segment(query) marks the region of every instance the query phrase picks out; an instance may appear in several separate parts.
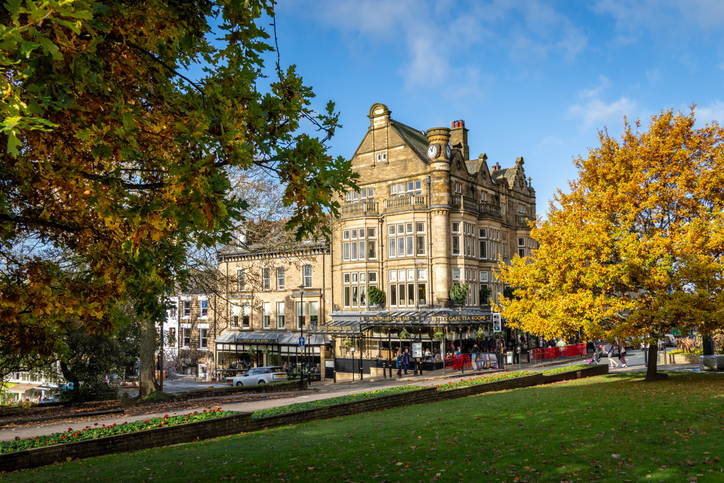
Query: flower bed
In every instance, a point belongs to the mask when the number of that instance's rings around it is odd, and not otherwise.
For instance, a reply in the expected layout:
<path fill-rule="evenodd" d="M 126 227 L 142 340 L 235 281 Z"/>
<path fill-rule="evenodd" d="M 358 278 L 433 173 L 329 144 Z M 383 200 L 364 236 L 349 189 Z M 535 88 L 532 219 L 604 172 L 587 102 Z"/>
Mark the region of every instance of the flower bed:
<path fill-rule="evenodd" d="M 296 403 L 285 406 L 254 411 L 252 415 L 253 418 L 261 418 L 310 409 L 318 408 L 337 404 L 354 402 L 376 397 L 385 396 L 410 391 L 419 390 L 421 387 L 411 386 L 400 386 L 397 387 L 343 396 L 327 399 L 306 402 L 304 403 Z"/>
<path fill-rule="evenodd" d="M 436 385 L 437 391 L 443 391 L 482 384 L 521 377 L 536 374 L 532 371 L 522 370 L 524 371 L 518 371 L 485 375 L 469 379 L 456 381 L 443 384 Z"/>
<path fill-rule="evenodd" d="M 67 432 L 22 439 L 16 436 L 15 441 L 0 442 L 0 454 L 59 444 L 98 438 L 162 427 L 173 426 L 188 423 L 201 421 L 229 416 L 238 413 L 217 409 L 200 412 L 195 411 L 186 415 L 170 417 L 166 415 L 162 418 L 151 418 L 147 420 L 128 423 L 105 425 L 98 427 L 87 426 L 82 429 L 74 431 L 70 428 Z"/>

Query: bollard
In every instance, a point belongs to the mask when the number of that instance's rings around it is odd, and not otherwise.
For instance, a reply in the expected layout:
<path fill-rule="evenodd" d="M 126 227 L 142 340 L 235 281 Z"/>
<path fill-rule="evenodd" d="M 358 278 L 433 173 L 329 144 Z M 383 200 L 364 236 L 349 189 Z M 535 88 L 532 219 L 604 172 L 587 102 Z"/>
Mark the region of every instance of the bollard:
<path fill-rule="evenodd" d="M 382 363 L 383 371 L 383 378 L 387 379 L 386 367 L 386 363 L 384 362 Z"/>
<path fill-rule="evenodd" d="M 413 364 L 414 372 L 413 370 L 413 375 L 416 376 L 418 375 L 418 362 L 416 361 L 415 360 Z"/>

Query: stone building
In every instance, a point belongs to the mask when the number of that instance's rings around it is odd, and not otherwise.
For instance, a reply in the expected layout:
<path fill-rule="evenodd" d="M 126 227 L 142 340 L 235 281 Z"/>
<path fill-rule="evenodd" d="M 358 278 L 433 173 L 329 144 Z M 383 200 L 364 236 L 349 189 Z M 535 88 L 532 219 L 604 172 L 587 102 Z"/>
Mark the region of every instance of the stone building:
<path fill-rule="evenodd" d="M 496 277 L 497 264 L 516 256 L 528 256 L 536 244 L 530 237 L 530 223 L 536 217 L 536 197 L 529 178 L 525 177 L 523 157 L 517 158 L 512 167 L 489 166 L 486 154 L 470 160 L 468 134 L 464 121 L 454 121 L 451 128 L 439 127 L 422 131 L 393 120 L 386 105 L 374 104 L 369 111 L 370 127 L 350 160 L 359 177 L 359 192 L 348 192 L 341 200 L 341 217 L 334 221 L 330 243 L 309 244 L 282 250 L 257 251 L 227 247 L 219 254 L 219 270 L 232 282 L 217 301 L 216 366 L 232 374 L 240 361 L 279 365 L 301 363 L 298 341 L 304 319 L 311 365 L 323 367 L 322 376 L 343 379 L 379 375 L 401 346 L 442 354 L 454 347 L 468 348 L 474 341 L 493 338 L 490 305 L 501 297 L 505 287 Z M 459 305 L 450 300 L 450 288 L 465 283 L 470 287 L 465 303 Z M 376 304 L 369 300 L 370 286 L 384 292 L 384 301 Z"/>

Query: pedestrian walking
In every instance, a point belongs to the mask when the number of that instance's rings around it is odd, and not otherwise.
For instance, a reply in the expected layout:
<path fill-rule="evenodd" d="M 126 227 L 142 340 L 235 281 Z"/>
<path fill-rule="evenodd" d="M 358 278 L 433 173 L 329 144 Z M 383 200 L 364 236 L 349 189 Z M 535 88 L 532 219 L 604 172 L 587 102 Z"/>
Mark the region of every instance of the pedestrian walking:
<path fill-rule="evenodd" d="M 611 343 L 610 342 L 605 345 L 604 350 L 606 352 L 608 359 L 610 368 L 616 368 L 618 367 L 618 363 L 613 358 L 615 346 Z"/>
<path fill-rule="evenodd" d="M 402 358 L 404 373 L 406 376 L 409 367 L 410 361 L 410 356 L 409 349 L 405 347 L 405 350 L 403 354 L 402 353 Z"/>
<path fill-rule="evenodd" d="M 472 352 L 471 361 L 476 370 L 481 370 L 482 362 L 482 355 L 477 343 L 475 343 L 473 348 L 471 352 Z"/>
<path fill-rule="evenodd" d="M 401 377 L 402 373 L 403 362 L 403 358 L 401 349 L 398 348 L 398 350 L 396 356 L 396 366 L 398 369 L 397 373 L 398 377 Z"/>
<path fill-rule="evenodd" d="M 626 359 L 625 358 L 626 350 L 625 345 L 623 341 L 619 341 L 619 354 L 618 358 L 623 367 L 627 367 Z"/>

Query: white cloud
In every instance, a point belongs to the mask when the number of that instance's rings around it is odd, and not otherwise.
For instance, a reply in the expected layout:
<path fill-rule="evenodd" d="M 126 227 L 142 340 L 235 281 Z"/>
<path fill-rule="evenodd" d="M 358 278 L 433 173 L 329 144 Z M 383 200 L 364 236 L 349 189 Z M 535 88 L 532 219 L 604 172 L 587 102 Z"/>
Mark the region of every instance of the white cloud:
<path fill-rule="evenodd" d="M 496 72 L 488 59 L 501 51 L 522 62 L 534 59 L 545 59 L 553 54 L 571 62 L 587 48 L 587 37 L 583 29 L 542 0 L 524 0 L 518 3 L 503 1 L 479 3 L 448 0 L 366 0 L 362 2 L 355 0 L 316 1 L 312 2 L 288 2 L 283 7 L 328 28 L 340 30 L 362 39 L 368 45 L 377 43 L 394 48 L 403 47 L 407 55 L 398 68 L 407 89 L 427 89 L 442 88 L 448 92 L 484 93 L 484 89 Z"/>
<path fill-rule="evenodd" d="M 702 125 L 715 121 L 724 126 L 724 102 L 720 101 L 717 99 L 710 104 L 702 107 L 697 106 L 695 116 L 696 114 L 697 125 Z"/>
<path fill-rule="evenodd" d="M 635 35 L 643 30 L 658 32 L 666 31 L 666 38 L 680 34 L 689 33 L 691 28 L 710 30 L 716 30 L 724 27 L 724 3 L 719 0 L 599 0 L 596 4 L 594 10 L 599 13 L 609 14 L 616 20 L 617 28 Z"/>
<path fill-rule="evenodd" d="M 627 97 L 623 96 L 613 102 L 607 103 L 602 99 L 603 92 L 610 87 L 610 83 L 607 78 L 601 76 L 599 85 L 590 89 L 583 89 L 579 90 L 576 96 L 577 101 L 568 109 L 566 118 L 581 119 L 581 128 L 586 129 L 593 127 L 600 130 L 610 124 L 617 126 L 621 125 L 625 115 L 631 120 L 635 119 L 633 118 L 634 112 L 637 108 L 636 103 Z"/>

